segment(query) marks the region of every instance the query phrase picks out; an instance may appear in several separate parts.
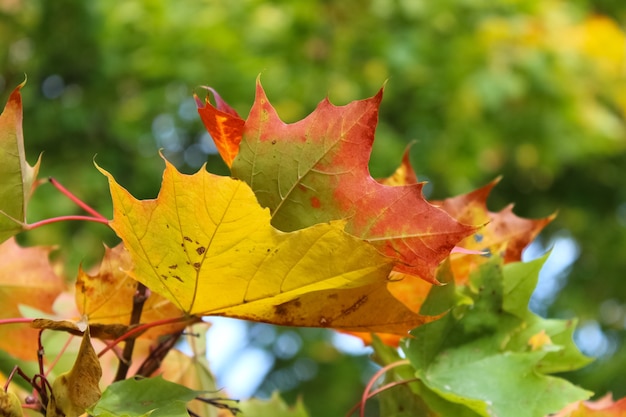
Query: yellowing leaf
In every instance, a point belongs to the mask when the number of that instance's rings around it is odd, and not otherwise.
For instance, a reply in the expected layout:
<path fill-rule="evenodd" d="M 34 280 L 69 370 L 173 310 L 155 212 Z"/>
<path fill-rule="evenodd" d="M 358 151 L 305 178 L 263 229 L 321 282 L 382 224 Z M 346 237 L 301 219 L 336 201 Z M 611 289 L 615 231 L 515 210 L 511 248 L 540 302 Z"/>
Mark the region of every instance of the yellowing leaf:
<path fill-rule="evenodd" d="M 93 325 L 110 325 L 129 324 L 133 306 L 133 298 L 137 290 L 137 281 L 127 273 L 132 267 L 132 260 L 122 243 L 113 248 L 105 247 L 105 253 L 97 273 L 90 275 L 80 268 L 76 283 L 76 303 L 81 314 L 89 319 L 93 337 L 97 337 Z M 141 322 L 147 323 L 168 318 L 180 317 L 184 314 L 172 303 L 158 294 L 154 293 L 149 295 L 142 308 Z M 187 323 L 178 323 L 149 330 L 140 337 L 154 337 L 179 331 L 185 327 Z"/>
<path fill-rule="evenodd" d="M 86 409 L 96 403 L 99 399 L 101 395 L 99 384 L 102 372 L 98 358 L 92 346 L 88 327 L 83 336 L 82 342 L 74 365 L 70 371 L 59 376 L 55 380 L 52 385 L 52 394 L 46 410 L 46 417 L 77 417 L 85 413 Z"/>
<path fill-rule="evenodd" d="M 1 181 L 0 186 L 0 243 L 23 229 L 22 224 L 25 220 L 26 204 L 30 196 L 39 166 L 39 159 L 34 167 L 29 166 L 25 159 L 22 124 L 22 103 L 20 91 L 25 82 L 14 89 L 9 98 L 4 110 L 0 116 L 0 177 Z"/>
<path fill-rule="evenodd" d="M 0 417 L 22 417 L 23 413 L 20 400 L 17 395 L 11 392 L 6 392 L 0 388 Z"/>
<path fill-rule="evenodd" d="M 21 248 L 12 238 L 0 244 L 0 319 L 6 319 L 23 317 L 18 306 L 23 305 L 34 308 L 46 313 L 53 313 L 52 306 L 55 300 L 65 287 L 63 279 L 56 275 L 48 259 L 50 248 L 44 247 Z M 18 358 L 28 360 L 37 360 L 37 331 L 22 324 L 5 324 L 0 327 L 0 348 Z"/>
<path fill-rule="evenodd" d="M 100 169 L 109 179 L 114 207 L 114 219 L 110 225 L 123 240 L 134 262 L 133 277 L 171 301 L 187 314 L 220 315 L 291 325 L 338 327 L 357 330 L 383 330 L 390 326 L 403 333 L 428 319 L 410 311 L 386 291 L 386 280 L 394 264 L 367 243 L 344 232 L 342 222 L 324 223 L 292 233 L 281 232 L 271 227 L 269 210 L 260 207 L 251 189 L 244 182 L 211 174 L 202 169 L 194 175 L 182 175 L 167 160 L 161 190 L 156 200 L 137 200 L 118 184 L 111 175 Z M 359 313 L 367 309 L 376 312 L 374 324 L 368 322 L 371 317 Z M 385 298 L 385 306 L 371 302 L 376 298 Z"/>

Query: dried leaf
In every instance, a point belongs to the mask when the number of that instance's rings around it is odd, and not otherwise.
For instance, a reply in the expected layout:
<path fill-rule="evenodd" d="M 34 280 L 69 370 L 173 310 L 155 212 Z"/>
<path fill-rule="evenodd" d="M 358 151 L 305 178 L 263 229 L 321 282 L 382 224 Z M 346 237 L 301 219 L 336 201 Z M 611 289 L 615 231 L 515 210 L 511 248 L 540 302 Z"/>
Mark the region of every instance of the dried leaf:
<path fill-rule="evenodd" d="M 96 403 L 100 398 L 101 394 L 99 386 L 99 382 L 102 376 L 102 372 L 98 358 L 91 344 L 89 329 L 88 327 L 83 336 L 81 345 L 74 365 L 69 372 L 59 375 L 52 384 L 52 394 L 47 406 L 46 417 L 77 417 L 85 413 L 87 409 Z"/>
<path fill-rule="evenodd" d="M 0 417 L 23 417 L 23 412 L 22 408 L 21 403 L 17 395 L 11 392 L 6 392 L 0 388 Z"/>

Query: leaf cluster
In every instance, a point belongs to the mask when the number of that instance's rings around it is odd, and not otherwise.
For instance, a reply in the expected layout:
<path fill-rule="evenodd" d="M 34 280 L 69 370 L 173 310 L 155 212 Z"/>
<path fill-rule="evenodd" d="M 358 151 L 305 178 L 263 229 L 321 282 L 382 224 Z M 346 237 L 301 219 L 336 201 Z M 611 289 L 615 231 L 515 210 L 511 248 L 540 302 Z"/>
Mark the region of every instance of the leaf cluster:
<path fill-rule="evenodd" d="M 389 369 L 399 353 L 382 343 L 401 345 L 412 368 L 412 378 L 395 381 L 409 389 L 380 403 L 385 416 L 407 397 L 418 415 L 509 415 L 521 406 L 525 416 L 542 416 L 588 398 L 592 394 L 550 374 L 583 367 L 587 362 L 572 342 L 573 322 L 541 319 L 526 308 L 542 262 L 519 263 L 521 251 L 553 217 L 536 220 L 519 219 L 509 208 L 492 214 L 485 203 L 494 182 L 474 192 L 437 202 L 428 202 L 407 157 L 392 177 L 375 180 L 367 169 L 383 90 L 373 97 L 337 107 L 324 99 L 307 119 L 288 125 L 281 120 L 258 81 L 256 98 L 248 119 L 242 119 L 215 91 L 216 105 L 196 98 L 199 114 L 230 169 L 232 177 L 209 174 L 204 168 L 192 175 L 182 174 L 166 159 L 160 193 L 156 199 L 137 200 L 104 169 L 96 166 L 108 179 L 113 205 L 113 220 L 108 220 L 52 179 L 50 183 L 87 212 L 88 216 L 66 216 L 27 223 L 26 212 L 38 168 L 26 165 L 23 147 L 20 86 L 16 88 L 0 118 L 0 158 L 6 165 L 0 185 L 1 194 L 14 193 L 0 205 L 2 249 L 14 257 L 0 257 L 0 268 L 22 277 L 35 260 L 44 264 L 46 285 L 17 281 L 38 295 L 23 303 L 8 289 L 6 299 L 12 301 L 3 325 L 30 324 L 29 335 L 18 340 L 29 347 L 22 351 L 9 338 L 0 343 L 7 352 L 26 359 L 36 358 L 40 369 L 31 377 L 18 366 L 9 374 L 2 403 L 7 414 L 19 413 L 7 387 L 16 374 L 33 388 L 28 404 L 48 416 L 77 416 L 86 411 L 95 416 L 142 415 L 232 415 L 240 412 L 307 415 L 301 405 L 286 408 L 277 397 L 262 405 L 254 401 L 239 404 L 216 395 L 213 379 L 203 358 L 204 346 L 193 339 L 205 316 L 217 315 L 291 326 L 334 328 L 374 342 L 377 359 Z M 80 270 L 70 290 L 47 260 L 47 250 L 19 247 L 11 236 L 55 222 L 73 220 L 90 221 L 109 226 L 122 240 L 118 246 L 106 250 L 98 272 Z M 43 335 L 57 330 L 65 333 L 83 336 L 75 359 L 67 373 L 47 371 Z M 185 333 L 194 355 L 183 355 L 173 347 Z M 51 304 L 64 296 L 74 300 L 61 309 Z M 169 381 L 156 375 L 170 376 L 175 371 L 183 371 Z M 91 337 L 103 342 L 99 354 Z M 621 406 L 620 402 L 605 407 L 612 411 Z"/>

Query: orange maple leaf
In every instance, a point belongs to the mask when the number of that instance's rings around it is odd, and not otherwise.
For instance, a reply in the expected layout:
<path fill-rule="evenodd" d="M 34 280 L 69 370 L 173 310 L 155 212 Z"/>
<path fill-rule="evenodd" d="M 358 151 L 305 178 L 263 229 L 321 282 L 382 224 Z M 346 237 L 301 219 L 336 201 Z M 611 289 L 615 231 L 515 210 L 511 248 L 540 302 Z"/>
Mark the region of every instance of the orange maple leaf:
<path fill-rule="evenodd" d="M 49 261 L 50 247 L 20 247 L 12 237 L 0 245 L 0 306 L 0 319 L 21 318 L 20 305 L 31 307 L 46 313 L 53 313 L 52 306 L 56 298 L 62 293 L 65 288 L 64 280 L 56 274 Z M 5 324 L 0 327 L 0 348 L 18 358 L 28 360 L 37 360 L 38 331 L 22 324 Z"/>

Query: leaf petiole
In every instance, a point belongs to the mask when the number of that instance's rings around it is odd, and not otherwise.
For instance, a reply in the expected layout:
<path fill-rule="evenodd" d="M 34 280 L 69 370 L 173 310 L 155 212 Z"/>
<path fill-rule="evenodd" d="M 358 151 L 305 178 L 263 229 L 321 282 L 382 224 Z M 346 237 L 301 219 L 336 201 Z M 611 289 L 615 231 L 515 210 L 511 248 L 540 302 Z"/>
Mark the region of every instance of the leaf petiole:
<path fill-rule="evenodd" d="M 104 216 L 97 211 L 81 200 L 62 185 L 54 178 L 50 177 L 48 181 L 63 194 L 84 210 L 89 213 L 93 216 L 102 220 L 108 221 Z"/>
<path fill-rule="evenodd" d="M 108 225 L 110 220 L 105 219 L 107 218 L 76 215 L 70 215 L 66 216 L 62 216 L 46 219 L 30 224 L 24 224 L 24 230 L 32 230 L 45 225 L 65 221 L 75 220 L 80 221 L 90 221 L 100 223 Z"/>

